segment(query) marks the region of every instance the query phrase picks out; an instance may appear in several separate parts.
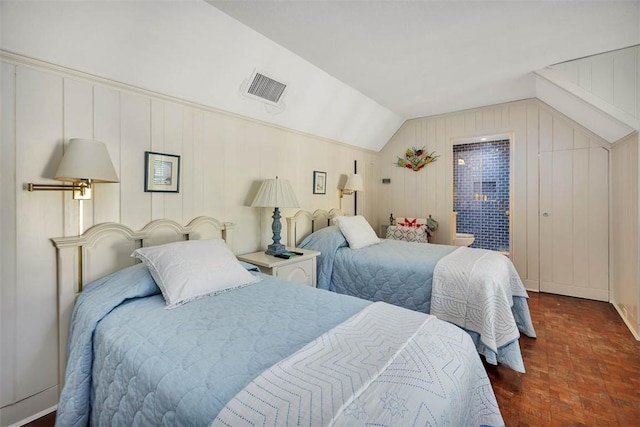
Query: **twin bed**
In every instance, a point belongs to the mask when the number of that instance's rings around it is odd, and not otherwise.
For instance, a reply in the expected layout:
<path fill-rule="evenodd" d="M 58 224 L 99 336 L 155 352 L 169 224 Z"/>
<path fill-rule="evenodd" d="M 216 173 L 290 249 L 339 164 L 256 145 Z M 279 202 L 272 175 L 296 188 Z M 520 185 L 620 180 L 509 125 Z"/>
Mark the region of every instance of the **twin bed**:
<path fill-rule="evenodd" d="M 100 224 L 77 237 L 53 239 L 58 256 L 60 351 L 60 369 L 64 385 L 58 408 L 56 425 L 310 425 L 499 425 L 503 423 L 490 383 L 472 340 L 464 331 L 433 316 L 391 305 L 301 286 L 261 274 L 253 266 L 240 263 L 221 249 L 221 237 L 233 252 L 233 224 L 199 216 L 186 227 L 169 220 L 156 220 L 137 232 L 119 224 Z M 172 285 L 176 273 L 179 280 L 199 280 L 199 275 L 218 274 L 232 269 L 243 280 L 225 284 L 213 280 L 197 294 L 185 293 L 184 287 Z M 143 263 L 129 256 L 136 250 Z M 205 257 L 215 245 L 216 257 Z"/>
<path fill-rule="evenodd" d="M 471 336 L 478 351 L 491 364 L 503 364 L 519 372 L 526 372 L 518 341 L 520 332 L 530 337 L 536 337 L 527 303 L 527 293 L 511 261 L 497 252 L 463 247 L 372 238 L 366 241 L 370 244 L 355 249 L 349 238 L 354 226 L 344 227 L 344 223 L 333 225 L 333 218 L 344 218 L 339 210 L 326 211 L 318 210 L 313 213 L 302 211 L 287 219 L 288 245 L 322 252 L 318 259 L 318 288 L 358 297 L 371 301 L 383 301 L 413 310 L 432 314 L 464 329 Z M 376 234 L 371 229 L 368 234 Z M 363 231 L 357 228 L 357 234 Z"/>

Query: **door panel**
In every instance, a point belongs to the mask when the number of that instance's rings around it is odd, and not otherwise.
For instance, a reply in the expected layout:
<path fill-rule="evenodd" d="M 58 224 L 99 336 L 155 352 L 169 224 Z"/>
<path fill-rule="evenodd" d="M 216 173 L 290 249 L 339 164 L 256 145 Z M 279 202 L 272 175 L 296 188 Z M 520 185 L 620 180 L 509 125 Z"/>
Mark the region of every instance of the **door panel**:
<path fill-rule="evenodd" d="M 606 301 L 609 299 L 608 282 L 608 152 L 604 149 L 597 147 L 583 149 L 542 152 L 540 157 L 540 291 Z"/>
<path fill-rule="evenodd" d="M 591 168 L 584 165 L 589 165 L 589 149 L 573 150 L 573 210 L 572 214 L 573 224 L 572 229 L 573 251 L 573 281 L 576 283 L 589 283 L 589 236 L 590 226 L 589 201 L 589 177 Z"/>
<path fill-rule="evenodd" d="M 551 215 L 553 210 L 553 152 L 540 152 L 539 169 L 540 173 L 539 194 L 539 248 L 540 283 L 553 281 L 553 255 L 552 251 L 553 245 L 553 227 Z"/>
<path fill-rule="evenodd" d="M 590 152 L 589 201 L 589 270 L 590 288 L 606 290 L 608 302 L 609 258 L 609 152 L 602 148 L 591 148 Z"/>
<path fill-rule="evenodd" d="M 552 172 L 553 176 L 552 197 L 552 204 L 549 212 L 550 216 L 545 219 L 551 223 L 553 238 L 551 248 L 553 258 L 552 269 L 552 281 L 564 284 L 573 284 L 573 278 L 573 222 L 573 182 L 572 178 L 574 166 L 572 160 L 573 150 L 552 152 Z"/>

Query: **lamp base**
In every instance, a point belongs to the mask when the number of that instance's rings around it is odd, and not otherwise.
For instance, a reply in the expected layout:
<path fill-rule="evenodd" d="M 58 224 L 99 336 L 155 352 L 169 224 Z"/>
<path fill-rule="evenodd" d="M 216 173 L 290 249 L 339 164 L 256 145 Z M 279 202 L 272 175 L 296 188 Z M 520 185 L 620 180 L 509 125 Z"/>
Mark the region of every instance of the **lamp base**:
<path fill-rule="evenodd" d="M 281 227 L 280 218 L 280 212 L 278 207 L 275 207 L 272 218 L 273 218 L 272 228 L 273 234 L 273 240 L 272 244 L 270 244 L 265 252 L 268 255 L 278 255 L 287 251 L 284 245 L 280 243 L 281 238 L 280 235 Z"/>
<path fill-rule="evenodd" d="M 286 252 L 286 247 L 283 245 L 279 243 L 275 244 L 276 243 L 268 245 L 267 250 L 264 252 L 268 255 L 278 255 L 283 253 Z"/>

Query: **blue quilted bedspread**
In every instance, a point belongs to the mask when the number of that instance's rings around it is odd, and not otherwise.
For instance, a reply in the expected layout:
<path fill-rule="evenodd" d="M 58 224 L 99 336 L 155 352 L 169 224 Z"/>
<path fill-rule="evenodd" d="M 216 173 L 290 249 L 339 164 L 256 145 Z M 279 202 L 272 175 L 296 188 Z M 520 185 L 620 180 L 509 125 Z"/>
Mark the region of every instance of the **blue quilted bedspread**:
<path fill-rule="evenodd" d="M 452 246 L 405 242 L 396 240 L 384 240 L 380 243 L 356 250 L 350 249 L 346 240 L 337 226 L 330 226 L 322 229 L 310 235 L 301 243 L 299 247 L 320 251 L 318 262 L 318 288 L 325 289 L 374 301 L 383 301 L 429 314 L 431 297 L 433 272 L 438 261 L 457 248 Z"/>
<path fill-rule="evenodd" d="M 139 264 L 87 285 L 75 304 L 70 335 L 66 378 L 58 408 L 56 425 L 68 427 L 91 425 L 187 426 L 208 425 L 231 398 L 263 371 L 353 315 L 370 303 L 365 301 L 290 283 L 267 276 L 257 283 L 244 288 L 191 302 L 172 310 L 166 310 L 164 299 L 145 266 Z"/>
<path fill-rule="evenodd" d="M 436 265 L 444 257 L 459 248 L 454 246 L 407 242 L 388 239 L 367 247 L 355 250 L 350 249 L 346 240 L 337 226 L 329 226 L 309 235 L 299 246 L 303 248 L 320 251 L 318 262 L 318 287 L 324 289 L 373 301 L 382 301 L 425 313 L 431 313 L 433 275 Z M 518 341 L 513 341 L 496 349 L 481 340 L 479 331 L 467 330 L 474 341 L 479 353 L 483 354 L 489 363 L 496 364 L 500 362 L 520 372 L 525 372 Z M 518 329 L 529 336 L 535 337 L 525 297 L 514 297 L 512 309 Z"/>

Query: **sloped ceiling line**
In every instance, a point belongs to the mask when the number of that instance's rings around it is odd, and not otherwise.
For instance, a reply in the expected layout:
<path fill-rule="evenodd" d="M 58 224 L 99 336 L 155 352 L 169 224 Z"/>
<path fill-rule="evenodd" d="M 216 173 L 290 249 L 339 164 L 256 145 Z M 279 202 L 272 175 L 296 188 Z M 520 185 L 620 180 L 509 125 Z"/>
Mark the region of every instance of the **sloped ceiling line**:
<path fill-rule="evenodd" d="M 549 65 L 640 43 L 640 1 L 514 1 L 333 1 L 205 0 L 210 4 L 244 25 L 313 64 L 396 114 L 406 119 L 432 116 L 534 97 L 536 93 L 535 71 Z"/>
<path fill-rule="evenodd" d="M 604 139 L 609 143 L 613 143 L 628 135 L 634 131 L 634 128 L 623 122 L 610 113 L 608 108 L 602 108 L 602 103 L 592 103 L 577 95 L 548 77 L 548 73 L 540 71 L 536 73 L 536 97 Z"/>

